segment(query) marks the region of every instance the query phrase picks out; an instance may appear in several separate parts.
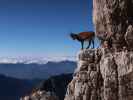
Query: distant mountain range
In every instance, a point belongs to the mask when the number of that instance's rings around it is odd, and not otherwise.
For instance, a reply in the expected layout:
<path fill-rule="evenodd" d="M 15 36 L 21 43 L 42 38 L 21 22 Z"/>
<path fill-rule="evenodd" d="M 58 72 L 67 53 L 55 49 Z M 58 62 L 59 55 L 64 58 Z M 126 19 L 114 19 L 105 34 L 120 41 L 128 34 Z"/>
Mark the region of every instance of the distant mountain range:
<path fill-rule="evenodd" d="M 36 84 L 40 82 L 40 80 L 25 80 L 13 78 L 4 76 L 5 75 L 0 75 L 0 100 L 19 100 L 20 98 L 21 97 L 25 95 L 29 95 L 31 92 L 33 87 L 37 85 Z"/>
<path fill-rule="evenodd" d="M 66 91 L 66 87 L 69 82 L 72 78 L 72 74 L 71 74 L 68 73 L 73 73 L 76 67 L 76 63 L 74 60 L 70 60 L 60 59 L 56 60 L 52 59 L 53 60 L 35 59 L 37 60 L 29 59 L 24 59 L 6 58 L 0 58 L 0 100 L 19 100 L 19 98 L 27 94 L 31 93 L 32 88 L 35 87 L 36 84 L 40 82 L 40 80 L 44 80 L 49 79 L 46 81 L 42 82 L 42 85 L 38 88 L 49 90 L 53 89 L 52 84 L 57 84 L 61 85 L 54 91 L 60 98 L 63 98 Z M 55 83 L 49 83 L 51 79 L 52 78 L 48 79 L 49 77 L 57 75 L 59 75 L 62 74 L 68 74 L 70 75 L 66 76 L 62 75 L 58 77 L 53 77 L 55 81 L 53 82 Z M 61 93 L 59 92 L 60 88 L 62 92 Z"/>
<path fill-rule="evenodd" d="M 64 100 L 63 99 L 65 95 L 68 83 L 72 80 L 72 74 L 61 74 L 63 75 L 53 76 L 45 80 L 27 80 L 14 78 L 3 76 L 5 75 L 0 75 L 0 100 L 20 100 L 20 97 L 25 97 L 23 96 L 29 95 L 31 94 L 33 90 L 43 90 L 53 92 L 58 96 L 60 100 Z"/>
<path fill-rule="evenodd" d="M 1 60 L 0 67 L 0 74 L 7 75 L 5 76 L 13 77 L 21 79 L 45 79 L 51 76 L 67 73 L 73 73 L 76 67 L 76 63 L 75 61 L 65 60 L 51 61 L 40 63 L 37 62 L 27 63 L 26 62 L 30 61 L 28 60 L 23 61 L 25 60 L 22 61 L 24 62 L 18 62 L 18 59 L 17 62 L 13 60 L 10 60 L 10 62 L 6 60 L 5 62 Z M 2 63 L 3 62 L 5 63 Z"/>

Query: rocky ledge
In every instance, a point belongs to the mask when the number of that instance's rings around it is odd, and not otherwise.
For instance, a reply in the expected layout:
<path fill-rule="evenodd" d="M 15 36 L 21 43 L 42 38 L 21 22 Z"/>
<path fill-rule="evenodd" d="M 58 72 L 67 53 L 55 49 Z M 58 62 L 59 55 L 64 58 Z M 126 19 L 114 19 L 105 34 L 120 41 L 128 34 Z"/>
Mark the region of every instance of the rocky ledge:
<path fill-rule="evenodd" d="M 75 72 L 75 74 L 72 81 L 71 82 L 68 86 L 67 93 L 65 99 L 66 100 L 132 100 L 133 96 L 133 52 L 131 51 L 123 50 L 120 52 L 114 52 L 113 50 L 106 48 L 107 49 L 103 48 L 99 49 L 92 49 L 82 50 L 78 55 L 78 66 Z"/>

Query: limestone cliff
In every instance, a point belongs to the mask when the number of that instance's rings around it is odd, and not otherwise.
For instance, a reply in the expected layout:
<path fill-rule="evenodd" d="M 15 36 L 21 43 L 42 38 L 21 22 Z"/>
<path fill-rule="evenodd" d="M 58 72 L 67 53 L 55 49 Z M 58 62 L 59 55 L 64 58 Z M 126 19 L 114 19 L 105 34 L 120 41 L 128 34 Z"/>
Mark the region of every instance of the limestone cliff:
<path fill-rule="evenodd" d="M 94 23 L 97 36 L 103 39 L 106 39 L 110 37 L 112 41 L 112 46 L 115 48 L 120 49 L 124 46 L 126 46 L 129 48 L 127 49 L 132 49 L 133 47 L 131 43 L 133 42 L 133 32 L 132 28 L 133 22 L 133 9 L 132 11 L 133 5 L 133 0 L 93 0 L 93 21 Z M 106 33 L 108 34 L 105 34 Z"/>
<path fill-rule="evenodd" d="M 132 100 L 133 98 L 133 53 L 131 50 L 130 52 L 123 50 L 120 52 L 114 52 L 107 48 L 107 49 L 102 48 L 100 49 L 92 49 L 84 50 L 79 53 L 78 60 L 78 67 L 76 71 L 72 81 L 71 82 L 68 86 L 67 93 L 65 99 L 66 100 Z"/>
<path fill-rule="evenodd" d="M 133 7 L 133 0 L 93 0 L 93 20 L 95 27 L 95 31 L 97 36 L 104 41 L 106 40 L 107 41 L 111 40 L 111 42 L 112 46 L 110 48 L 106 48 L 90 49 L 82 50 L 78 55 L 78 66 L 75 72 L 75 76 L 74 76 L 72 81 L 71 82 L 68 86 L 67 93 L 65 99 L 66 100 L 133 100 L 133 10 L 131 10 Z"/>

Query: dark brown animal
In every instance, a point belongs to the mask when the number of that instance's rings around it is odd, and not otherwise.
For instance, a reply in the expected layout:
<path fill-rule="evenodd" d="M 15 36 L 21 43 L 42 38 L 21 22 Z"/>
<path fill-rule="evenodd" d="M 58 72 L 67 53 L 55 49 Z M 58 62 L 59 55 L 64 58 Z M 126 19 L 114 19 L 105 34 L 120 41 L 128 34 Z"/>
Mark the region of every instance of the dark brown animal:
<path fill-rule="evenodd" d="M 94 49 L 94 41 L 95 33 L 93 32 L 82 32 L 77 34 L 71 33 L 70 35 L 73 40 L 79 40 L 77 41 L 81 42 L 82 50 L 84 47 L 84 42 L 86 41 L 90 42 L 89 43 L 87 48 L 89 48 L 92 42 L 93 46 Z"/>

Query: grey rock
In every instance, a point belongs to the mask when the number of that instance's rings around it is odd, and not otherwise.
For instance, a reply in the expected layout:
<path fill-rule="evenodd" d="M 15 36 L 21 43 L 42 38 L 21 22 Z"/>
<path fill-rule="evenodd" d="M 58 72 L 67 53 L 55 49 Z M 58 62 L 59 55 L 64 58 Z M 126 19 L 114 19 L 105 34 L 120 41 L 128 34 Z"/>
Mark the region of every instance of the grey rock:
<path fill-rule="evenodd" d="M 93 0 L 93 22 L 95 26 L 95 30 L 96 34 L 102 41 L 102 43 L 104 43 L 104 41 L 110 41 L 112 45 L 106 48 L 102 48 L 104 45 L 100 48 L 98 49 L 89 49 L 83 50 L 79 52 L 78 61 L 78 66 L 75 72 L 75 75 L 72 81 L 69 85 L 68 87 L 66 96 L 64 100 L 133 100 L 133 43 L 133 10 L 131 10 L 133 7 L 133 0 Z"/>
<path fill-rule="evenodd" d="M 112 42 L 112 46 L 115 48 L 119 49 L 123 48 L 123 46 L 129 45 L 129 41 L 127 36 L 126 40 L 125 41 L 124 35 L 125 35 L 127 30 L 131 30 L 133 28 L 129 27 L 129 25 L 133 25 L 133 10 L 131 10 L 133 7 L 133 1 L 131 0 L 93 0 L 93 20 L 95 27 L 96 35 L 102 39 L 104 39 L 111 38 Z M 128 35 L 129 36 L 133 32 L 129 32 Z M 133 49 L 133 44 L 132 46 L 130 45 Z M 132 38 L 131 40 L 133 40 Z"/>
<path fill-rule="evenodd" d="M 126 32 L 125 37 L 125 39 L 129 49 L 130 51 L 130 49 L 133 50 L 133 45 L 132 47 L 133 43 L 132 45 L 133 41 L 133 26 L 131 25 L 129 25 Z"/>
<path fill-rule="evenodd" d="M 97 94 L 100 92 L 99 87 L 99 86 L 103 84 L 100 84 L 101 79 L 99 78 L 101 78 L 99 65 L 97 59 L 99 59 L 100 55 L 99 57 L 98 48 L 97 50 L 91 49 L 89 50 L 84 50 L 80 52 L 78 58 L 79 56 L 78 65 L 78 71 L 77 69 L 74 77 L 70 84 L 68 86 L 67 92 L 66 96 L 64 100 L 97 100 L 98 96 Z M 85 58 L 85 59 L 82 58 L 86 57 Z"/>
<path fill-rule="evenodd" d="M 39 91 L 39 90 L 35 92 L 28 96 L 23 97 L 19 100 L 59 100 L 57 96 L 53 93 L 44 91 Z"/>
<path fill-rule="evenodd" d="M 110 49 L 106 48 L 101 48 L 100 50 L 98 49 L 89 49 L 81 51 L 80 52 L 78 60 L 78 70 L 76 70 L 75 76 L 74 76 L 72 81 L 70 82 L 68 86 L 66 95 L 64 100 L 132 100 L 133 96 L 133 51 L 127 51 L 123 50 L 120 52 L 113 51 Z M 93 53 L 91 54 L 95 57 L 93 58 L 92 56 L 88 55 L 88 53 Z M 83 57 L 87 58 L 85 59 L 81 58 Z M 89 59 L 93 59 L 93 63 L 91 60 Z M 99 60 L 97 62 L 97 59 L 101 59 Z M 90 60 L 85 60 L 88 59 Z"/>

